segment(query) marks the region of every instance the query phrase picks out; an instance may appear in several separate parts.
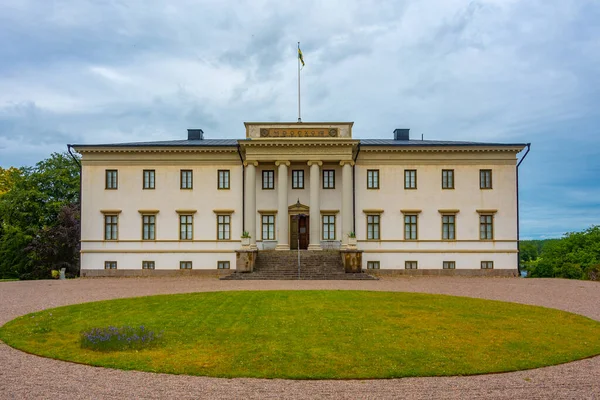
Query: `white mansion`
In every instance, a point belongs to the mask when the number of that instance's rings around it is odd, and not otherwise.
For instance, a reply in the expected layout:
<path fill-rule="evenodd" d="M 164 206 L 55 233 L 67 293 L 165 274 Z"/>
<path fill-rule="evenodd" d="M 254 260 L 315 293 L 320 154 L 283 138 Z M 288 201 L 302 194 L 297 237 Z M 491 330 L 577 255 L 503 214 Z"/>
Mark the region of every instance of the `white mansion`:
<path fill-rule="evenodd" d="M 82 156 L 82 216 L 81 249 L 82 276 L 154 274 L 183 269 L 206 272 L 235 267 L 242 234 L 247 231 L 250 236 L 249 248 L 259 251 L 300 249 L 309 251 L 334 250 L 356 248 L 362 251 L 362 268 L 419 273 L 436 270 L 440 273 L 476 273 L 510 275 L 516 273 L 518 261 L 518 191 L 517 154 L 528 145 L 446 141 L 410 140 L 408 129 L 396 129 L 390 139 L 352 139 L 352 122 L 335 123 L 245 123 L 246 139 L 205 139 L 201 129 L 189 129 L 187 140 L 111 144 L 73 145 Z"/>

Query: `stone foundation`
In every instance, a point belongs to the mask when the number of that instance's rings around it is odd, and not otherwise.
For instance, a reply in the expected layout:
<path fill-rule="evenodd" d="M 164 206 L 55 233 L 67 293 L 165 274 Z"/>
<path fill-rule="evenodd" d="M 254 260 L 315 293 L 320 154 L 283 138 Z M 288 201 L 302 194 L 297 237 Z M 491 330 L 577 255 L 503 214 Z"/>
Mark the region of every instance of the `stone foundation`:
<path fill-rule="evenodd" d="M 518 269 L 370 269 L 364 271 L 370 275 L 386 277 L 387 276 L 468 276 L 479 277 L 483 276 L 496 277 L 519 277 Z"/>
<path fill-rule="evenodd" d="M 157 269 L 153 270 L 149 269 L 82 269 L 80 276 L 85 278 L 104 277 L 168 277 L 191 276 L 199 276 L 219 278 L 219 277 L 231 274 L 234 270 L 226 269 L 222 270 L 214 269 Z"/>

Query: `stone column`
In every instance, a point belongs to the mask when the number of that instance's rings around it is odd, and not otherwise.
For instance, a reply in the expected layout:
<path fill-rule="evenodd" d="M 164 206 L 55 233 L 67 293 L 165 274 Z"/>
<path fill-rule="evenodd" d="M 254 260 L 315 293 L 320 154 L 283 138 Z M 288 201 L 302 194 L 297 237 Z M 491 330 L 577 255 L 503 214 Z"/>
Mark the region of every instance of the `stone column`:
<path fill-rule="evenodd" d="M 310 227 L 310 233 L 308 250 L 322 250 L 320 243 L 320 191 L 321 189 L 320 180 L 322 161 L 309 161 L 308 164 L 310 167 L 310 201 L 309 205 L 310 211 L 310 217 L 309 221 Z"/>
<path fill-rule="evenodd" d="M 246 167 L 245 198 L 245 229 L 251 234 L 250 243 L 250 248 L 256 249 L 256 206 L 256 166 L 258 166 L 258 162 L 254 161 L 247 161 L 243 163 Z"/>
<path fill-rule="evenodd" d="M 278 243 L 275 250 L 289 250 L 290 248 L 289 244 L 288 197 L 288 167 L 291 163 L 288 161 L 276 161 L 276 166 L 278 166 L 278 181 L 277 190 L 278 194 L 277 239 Z"/>
<path fill-rule="evenodd" d="M 348 235 L 353 229 L 353 218 L 352 199 L 353 195 L 352 186 L 352 166 L 355 164 L 351 161 L 341 161 L 340 164 L 342 167 L 342 205 L 341 222 L 342 248 L 345 249 L 348 245 Z"/>

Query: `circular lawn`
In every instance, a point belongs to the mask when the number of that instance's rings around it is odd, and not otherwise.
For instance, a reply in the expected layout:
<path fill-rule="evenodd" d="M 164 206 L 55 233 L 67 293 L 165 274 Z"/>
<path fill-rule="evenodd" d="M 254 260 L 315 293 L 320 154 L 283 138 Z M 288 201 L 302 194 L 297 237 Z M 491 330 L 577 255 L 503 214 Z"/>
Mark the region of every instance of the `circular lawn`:
<path fill-rule="evenodd" d="M 553 309 L 503 302 L 442 295 L 357 291 L 235 291 L 153 296 L 88 303 L 46 310 L 16 318 L 0 328 L 0 339 L 12 347 L 50 358 L 119 369 L 208 376 L 307 379 L 395 378 L 399 377 L 463 375 L 521 370 L 562 363 L 600 354 L 600 323 L 585 317 Z"/>

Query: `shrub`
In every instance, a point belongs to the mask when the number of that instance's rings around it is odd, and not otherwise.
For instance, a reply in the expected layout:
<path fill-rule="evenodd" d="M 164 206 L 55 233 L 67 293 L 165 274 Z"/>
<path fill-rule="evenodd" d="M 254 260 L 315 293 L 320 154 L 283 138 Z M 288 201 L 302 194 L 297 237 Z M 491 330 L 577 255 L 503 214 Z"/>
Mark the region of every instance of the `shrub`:
<path fill-rule="evenodd" d="M 597 265 L 592 265 L 587 268 L 586 271 L 587 279 L 594 281 L 600 281 L 600 264 L 595 264 Z"/>
<path fill-rule="evenodd" d="M 54 279 L 59 279 L 60 275 L 60 272 L 57 270 L 52 270 L 51 273 L 51 277 Z"/>
<path fill-rule="evenodd" d="M 578 264 L 566 263 L 557 269 L 556 274 L 557 277 L 571 279 L 582 279 L 583 275 L 583 271 L 580 265 Z"/>
<path fill-rule="evenodd" d="M 138 350 L 156 346 L 162 337 L 162 332 L 158 334 L 142 325 L 138 327 L 125 326 L 119 327 L 111 326 L 103 328 L 94 328 L 88 331 L 81 332 L 81 347 L 97 351 L 111 351 Z"/>

